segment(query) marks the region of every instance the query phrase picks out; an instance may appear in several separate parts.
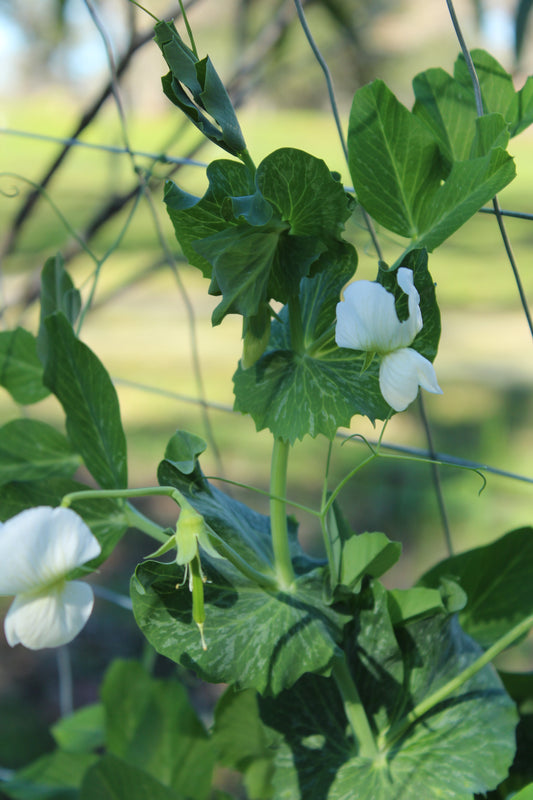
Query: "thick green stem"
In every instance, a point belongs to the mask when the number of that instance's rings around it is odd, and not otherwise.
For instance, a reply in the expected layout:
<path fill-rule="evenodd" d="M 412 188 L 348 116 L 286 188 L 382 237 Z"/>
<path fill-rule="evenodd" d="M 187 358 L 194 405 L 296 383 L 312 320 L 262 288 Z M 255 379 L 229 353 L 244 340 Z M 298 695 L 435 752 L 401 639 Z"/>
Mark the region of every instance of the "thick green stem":
<path fill-rule="evenodd" d="M 479 671 L 490 663 L 498 655 L 533 627 L 533 613 L 512 629 L 489 648 L 477 659 L 458 675 L 449 681 L 439 689 L 421 702 L 396 724 L 381 733 L 380 738 L 382 747 L 389 746 L 403 735 L 420 718 L 459 689 Z"/>
<path fill-rule="evenodd" d="M 295 578 L 290 555 L 286 509 L 286 501 L 279 498 L 286 497 L 287 470 L 289 450 L 290 446 L 288 441 L 275 437 L 272 457 L 270 486 L 271 494 L 270 504 L 271 522 L 271 530 L 276 573 L 281 587 L 287 589 L 293 582 Z"/>
<path fill-rule="evenodd" d="M 168 541 L 168 535 L 162 527 L 155 523 L 143 514 L 128 502 L 125 507 L 126 518 L 129 526 L 134 527 L 158 541 L 164 543 Z"/>
<path fill-rule="evenodd" d="M 358 750 L 358 755 L 369 758 L 375 758 L 378 753 L 376 742 L 357 689 L 345 658 L 335 660 L 332 673 L 343 699 L 344 707 Z"/>

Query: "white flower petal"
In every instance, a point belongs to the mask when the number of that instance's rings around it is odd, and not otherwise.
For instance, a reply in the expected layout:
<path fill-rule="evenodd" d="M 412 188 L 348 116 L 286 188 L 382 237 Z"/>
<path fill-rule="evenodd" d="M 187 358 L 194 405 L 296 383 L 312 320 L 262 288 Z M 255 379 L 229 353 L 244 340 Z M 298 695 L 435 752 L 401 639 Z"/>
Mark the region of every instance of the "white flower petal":
<path fill-rule="evenodd" d="M 26 647 L 33 650 L 64 645 L 74 639 L 88 621 L 93 607 L 94 599 L 93 591 L 89 585 L 78 581 L 72 581 L 53 591 L 32 596 L 19 595 L 12 604 L 6 616 L 4 624 L 6 639 L 11 646 L 21 643 Z"/>
<path fill-rule="evenodd" d="M 419 386 L 433 393 L 442 393 L 437 381 L 436 375 L 433 365 L 429 361 L 416 351 L 410 348 L 403 348 L 384 356 L 381 362 L 379 376 L 380 387 L 383 397 L 395 411 L 403 411 L 416 398 Z"/>
<path fill-rule="evenodd" d="M 414 284 L 414 278 L 412 270 L 403 267 L 398 269 L 397 276 L 397 284 L 408 297 L 408 302 L 409 318 L 402 323 L 402 341 L 399 346 L 404 347 L 411 344 L 418 332 L 422 329 L 423 325 L 422 315 L 419 307 L 420 297 L 418 292 Z"/>
<path fill-rule="evenodd" d="M 36 507 L 25 511 L 6 521 L 0 530 L 0 595 L 9 595 L 36 591 L 60 578 L 73 569 L 98 556 L 101 551 L 100 544 L 83 520 L 71 509 L 64 508 Z"/>
<path fill-rule="evenodd" d="M 380 283 L 363 280 L 354 282 L 348 285 L 344 291 L 344 298 L 336 307 L 337 320 L 335 338 L 338 346 L 359 350 L 384 354 L 409 345 L 422 327 L 422 318 L 419 306 L 419 295 L 414 285 L 412 270 L 401 268 L 398 272 L 398 285 L 408 295 L 409 315 L 407 320 L 400 322 L 396 312 L 394 295 L 386 290 Z"/>

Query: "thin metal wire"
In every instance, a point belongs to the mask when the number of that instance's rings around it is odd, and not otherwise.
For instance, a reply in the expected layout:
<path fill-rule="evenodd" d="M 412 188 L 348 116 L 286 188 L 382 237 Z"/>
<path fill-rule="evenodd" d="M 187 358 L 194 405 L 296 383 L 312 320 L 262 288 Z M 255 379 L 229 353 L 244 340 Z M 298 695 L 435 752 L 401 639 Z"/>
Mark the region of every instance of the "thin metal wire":
<path fill-rule="evenodd" d="M 497 195 L 493 199 L 493 211 L 497 219 L 501 236 L 517 287 L 521 304 L 525 315 L 532 338 L 533 338 L 533 321 L 517 265 L 503 219 Z M 447 5 L 455 32 L 459 42 L 473 85 L 477 112 L 478 116 L 483 116 L 484 112 L 482 94 L 478 76 L 460 26 L 452 0 L 446 0 Z"/>
<path fill-rule="evenodd" d="M 433 457 L 437 460 L 447 464 L 482 471 L 496 476 L 533 484 L 533 477 L 528 476 L 504 470 L 481 462 L 477 462 L 436 451 L 432 454 L 426 449 L 397 444 L 381 440 L 379 444 L 380 448 L 394 452 L 401 453 L 415 457 L 429 458 Z M 184 403 L 197 405 L 201 402 L 198 398 L 126 379 L 114 377 L 113 382 L 118 385 L 122 385 L 145 392 L 154 394 Z M 236 413 L 231 405 L 208 400 L 210 409 L 224 413 L 232 414 Z M 352 433 L 336 432 L 336 438 L 343 440 L 350 440 L 354 443 L 365 444 L 362 440 L 355 438 Z M 370 445 L 377 446 L 379 440 L 365 439 Z"/>
<path fill-rule="evenodd" d="M 307 22 L 302 5 L 301 0 L 294 0 L 296 9 L 301 25 L 312 51 L 324 74 L 331 107 L 339 137 L 346 162 L 349 168 L 349 158 L 346 140 L 344 135 L 334 91 L 333 82 L 329 68 L 316 43 Z M 364 208 L 360 205 L 365 224 L 372 240 L 373 245 L 379 260 L 383 262 L 383 256 L 372 221 L 370 217 Z"/>
<path fill-rule="evenodd" d="M 52 136 L 38 133 L 9 128 L 0 127 L 0 134 L 15 135 L 21 137 L 31 138 L 69 146 L 81 147 L 114 154 L 148 158 L 150 160 L 164 164 L 172 164 L 188 166 L 195 166 L 205 168 L 208 166 L 207 162 L 181 157 L 177 157 L 169 156 L 163 153 L 159 154 L 109 145 L 86 142 L 76 138 Z"/>

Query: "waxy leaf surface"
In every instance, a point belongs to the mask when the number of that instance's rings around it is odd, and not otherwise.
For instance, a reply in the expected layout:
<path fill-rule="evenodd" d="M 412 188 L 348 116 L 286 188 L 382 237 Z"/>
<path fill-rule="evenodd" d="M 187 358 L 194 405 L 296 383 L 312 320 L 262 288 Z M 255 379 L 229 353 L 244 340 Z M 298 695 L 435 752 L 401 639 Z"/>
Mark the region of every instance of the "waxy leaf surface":
<path fill-rule="evenodd" d="M 51 426 L 41 421 L 24 418 L 13 420 L 0 428 L 0 484 L 16 481 L 28 481 L 56 477 L 71 477 L 81 463 L 81 459 L 73 450 L 71 445 L 64 435 Z"/>
<path fill-rule="evenodd" d="M 319 800 L 406 800 L 435 797 L 447 800 L 472 800 L 473 795 L 495 787 L 505 778 L 514 754 L 514 730 L 517 718 L 513 705 L 491 667 L 485 667 L 449 698 L 432 709 L 375 757 L 357 755 L 349 737 L 345 736 L 347 722 L 339 693 L 333 680 L 313 675 L 304 676 L 293 688 L 273 699 L 259 700 L 261 716 L 266 725 L 283 735 L 284 741 L 275 756 L 274 800 L 300 800 L 303 796 Z M 356 625 L 347 627 L 347 654 L 368 716 L 373 720 L 378 732 L 395 723 L 412 707 L 455 676 L 480 654 L 479 647 L 462 632 L 454 619 L 441 614 L 425 620 L 412 622 L 398 629 L 396 639 L 387 616 L 385 590 L 375 590 L 375 600 L 363 603 Z"/>
<path fill-rule="evenodd" d="M 437 588 L 443 579 L 450 578 L 458 582 L 467 595 L 467 602 L 459 617 L 463 628 L 484 648 L 489 647 L 512 628 L 533 612 L 533 529 L 529 527 L 516 530 L 489 544 L 451 557 L 438 563 L 420 578 L 418 585 Z"/>
<path fill-rule="evenodd" d="M 45 382 L 59 400 L 65 412 L 67 433 L 73 446 L 82 457 L 86 466 L 100 486 L 106 489 L 125 488 L 127 484 L 126 440 L 121 422 L 117 394 L 107 371 L 94 353 L 76 337 L 66 317 L 61 313 L 54 313 L 45 320 L 47 336 L 47 358 L 45 370 Z"/>
<path fill-rule="evenodd" d="M 273 321 L 270 344 L 265 353 L 253 366 L 245 370 L 240 366 L 234 376 L 235 410 L 251 414 L 258 430 L 268 427 L 275 436 L 294 442 L 308 434 L 313 437 L 322 434 L 331 440 L 339 427 L 348 425 L 355 414 L 367 415 L 371 420 L 385 419 L 390 410 L 379 388 L 379 359 L 374 359 L 370 366 L 364 370 L 366 353 L 336 346 L 334 339 L 335 312 L 341 289 L 352 276 L 355 268 L 354 253 L 348 245 L 339 245 L 334 255 L 332 249 L 319 260 L 326 265 L 315 277 L 301 280 L 300 302 L 303 324 L 304 353 L 297 353 L 292 349 L 290 327 L 286 308 L 280 314 L 280 321 Z M 427 254 L 422 251 L 411 251 L 401 264 L 413 270 L 415 284 L 420 294 L 420 304 L 424 326 L 411 345 L 431 361 L 435 356 L 440 334 L 440 318 L 436 302 L 433 282 L 427 268 Z M 395 273 L 380 269 L 378 280 L 389 290 L 402 294 L 397 288 Z"/>
<path fill-rule="evenodd" d="M 50 394 L 43 382 L 43 369 L 37 354 L 37 343 L 35 337 L 25 329 L 19 327 L 11 331 L 0 331 L 0 385 L 5 387 L 16 402 L 25 405 L 36 403 Z"/>

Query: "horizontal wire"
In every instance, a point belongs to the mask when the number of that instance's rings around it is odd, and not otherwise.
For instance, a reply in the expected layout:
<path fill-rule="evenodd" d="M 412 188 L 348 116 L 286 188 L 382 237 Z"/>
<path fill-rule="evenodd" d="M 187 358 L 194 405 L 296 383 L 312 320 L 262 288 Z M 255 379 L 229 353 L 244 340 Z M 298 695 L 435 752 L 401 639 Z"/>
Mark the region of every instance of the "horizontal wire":
<path fill-rule="evenodd" d="M 378 446 L 384 449 L 417 457 L 432 458 L 447 464 L 484 471 L 494 475 L 533 484 L 533 477 L 527 476 L 493 467 L 489 465 L 438 452 L 431 454 L 427 450 L 381 441 Z M 113 382 L 118 385 L 122 385 L 142 391 L 157 394 L 164 397 L 195 405 L 201 405 L 206 402 L 195 397 L 181 394 L 175 392 L 120 378 L 113 378 Z M 229 405 L 207 400 L 208 407 L 226 413 L 238 413 Z M 335 437 L 345 440 L 350 439 L 355 442 L 360 441 L 353 438 L 353 434 L 338 432 Z M 377 446 L 378 440 L 365 439 L 370 445 Z"/>
<path fill-rule="evenodd" d="M 160 163 L 176 164 L 202 167 L 206 168 L 209 165 L 205 162 L 181 157 L 176 157 L 129 149 L 122 147 L 93 143 L 85 142 L 75 138 L 53 136 L 15 129 L 0 127 L 0 134 L 6 134 L 41 140 L 58 144 L 83 147 L 120 155 L 136 156 L 145 157 Z"/>

